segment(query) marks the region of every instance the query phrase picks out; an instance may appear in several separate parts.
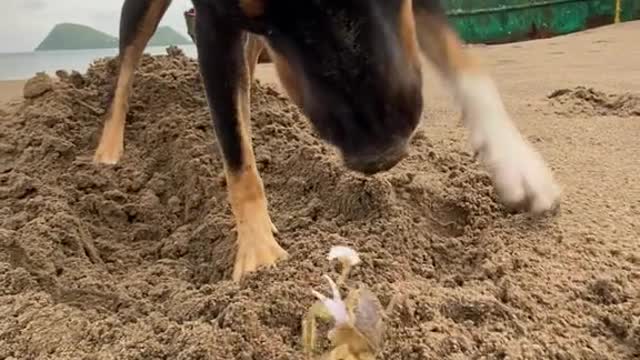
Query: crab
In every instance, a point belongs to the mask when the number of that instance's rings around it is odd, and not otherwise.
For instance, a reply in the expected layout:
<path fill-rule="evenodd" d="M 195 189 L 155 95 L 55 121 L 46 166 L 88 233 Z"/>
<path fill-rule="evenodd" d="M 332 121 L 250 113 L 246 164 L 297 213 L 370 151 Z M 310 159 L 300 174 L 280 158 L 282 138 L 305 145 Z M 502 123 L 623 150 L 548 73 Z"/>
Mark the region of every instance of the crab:
<path fill-rule="evenodd" d="M 338 286 L 328 275 L 324 275 L 331 289 L 332 296 L 328 297 L 314 290 L 311 293 L 318 299 L 311 307 L 302 322 L 303 336 L 303 345 L 307 359 L 314 359 L 316 336 L 316 319 L 334 320 L 334 327 L 329 332 L 328 337 L 334 347 L 331 351 L 315 358 L 317 360 L 374 360 L 381 347 L 385 328 L 383 320 L 385 312 L 380 302 L 374 293 L 364 286 L 354 289 L 350 289 L 346 299 L 342 298 Z M 340 278 L 340 282 L 344 282 L 351 266 L 360 262 L 357 254 L 348 247 L 332 248 L 328 259 L 339 258 L 345 268 Z"/>

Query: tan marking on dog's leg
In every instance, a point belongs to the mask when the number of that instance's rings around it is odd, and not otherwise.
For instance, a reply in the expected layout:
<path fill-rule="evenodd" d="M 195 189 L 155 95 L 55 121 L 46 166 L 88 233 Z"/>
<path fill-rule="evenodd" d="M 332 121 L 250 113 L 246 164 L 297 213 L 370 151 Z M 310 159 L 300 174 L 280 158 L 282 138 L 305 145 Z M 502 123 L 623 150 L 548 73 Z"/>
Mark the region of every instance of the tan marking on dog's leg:
<path fill-rule="evenodd" d="M 526 207 L 531 213 L 538 213 L 553 209 L 557 205 L 560 195 L 560 189 L 556 183 L 550 170 L 542 158 L 521 134 L 509 116 L 493 79 L 476 58 L 466 51 L 457 35 L 441 17 L 423 13 L 416 14 L 417 32 L 420 45 L 425 55 L 438 69 L 444 76 L 454 93 L 458 102 L 462 107 L 464 123 L 470 131 L 470 140 L 473 150 L 490 174 L 497 192 L 505 204 L 514 207 Z"/>
<path fill-rule="evenodd" d="M 249 82 L 252 83 L 254 79 L 255 69 L 259 61 L 260 57 L 263 53 L 265 49 L 264 40 L 260 37 L 253 34 L 249 34 L 247 42 L 245 46 L 245 55 L 247 71 L 249 75 Z M 272 223 L 271 225 L 272 231 L 275 234 L 279 233 L 277 227 Z M 248 131 L 250 130 L 250 126 L 247 126 Z M 250 114 L 246 115 L 250 117 Z"/>
<path fill-rule="evenodd" d="M 104 124 L 100 140 L 94 156 L 94 162 L 106 164 L 116 164 L 122 156 L 124 144 L 124 132 L 126 115 L 128 108 L 128 98 L 135 69 L 130 56 L 126 55 L 127 50 L 120 65 L 120 69 L 115 92 L 107 119 Z"/>
<path fill-rule="evenodd" d="M 273 230 L 273 225 L 268 212 L 268 205 L 262 182 L 254 163 L 245 167 L 239 172 L 233 173 L 227 172 L 227 185 L 230 202 L 236 224 L 237 238 L 237 253 L 232 277 L 234 281 L 239 281 L 246 274 L 257 270 L 261 267 L 274 265 L 278 260 L 286 259 L 288 255 L 275 240 Z M 243 151 L 249 152 L 251 145 L 244 139 L 245 133 L 243 133 Z M 252 154 L 246 158 L 252 158 Z"/>
<path fill-rule="evenodd" d="M 237 239 L 238 246 L 232 279 L 237 282 L 246 274 L 256 270 L 261 267 L 274 265 L 278 260 L 287 258 L 288 254 L 275 240 L 274 235 L 277 231 L 269 215 L 267 201 L 262 180 L 258 172 L 251 140 L 250 119 L 250 105 L 251 75 L 260 52 L 256 51 L 253 52 L 245 52 L 246 75 L 238 95 L 238 114 L 244 166 L 238 171 L 232 172 L 225 169 L 230 202 L 236 223 Z M 249 42 L 248 49 L 255 46 Z"/>
<path fill-rule="evenodd" d="M 153 1 L 132 44 L 125 48 L 120 55 L 120 67 L 114 96 L 104 125 L 99 143 L 94 155 L 94 163 L 115 164 L 120 160 L 123 153 L 124 143 L 124 134 L 126 118 L 129 106 L 129 98 L 132 88 L 134 73 L 146 45 L 155 31 L 158 24 L 168 5 L 165 1 Z"/>

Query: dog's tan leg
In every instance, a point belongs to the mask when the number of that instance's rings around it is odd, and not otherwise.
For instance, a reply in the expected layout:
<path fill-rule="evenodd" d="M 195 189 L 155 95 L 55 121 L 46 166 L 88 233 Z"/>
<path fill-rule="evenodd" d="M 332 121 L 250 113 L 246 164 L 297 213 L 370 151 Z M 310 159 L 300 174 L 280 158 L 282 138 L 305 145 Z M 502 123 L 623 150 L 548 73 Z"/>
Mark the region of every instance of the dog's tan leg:
<path fill-rule="evenodd" d="M 268 204 L 262 180 L 258 172 L 251 140 L 250 117 L 250 94 L 252 77 L 255 65 L 260 54 L 262 44 L 259 38 L 245 33 L 223 15 L 218 13 L 216 7 L 203 1 L 196 4 L 196 33 L 199 64 L 219 148 L 222 155 L 229 199 L 235 222 L 237 235 L 237 251 L 232 278 L 236 281 L 241 280 L 245 275 L 262 267 L 274 265 L 278 260 L 286 258 L 287 254 L 275 240 L 273 232 L 274 228 L 268 210 Z"/>
<path fill-rule="evenodd" d="M 287 258 L 287 253 L 276 241 L 273 233 L 274 227 L 269 215 L 267 202 L 262 181 L 255 166 L 249 165 L 238 172 L 228 170 L 226 174 L 229 197 L 236 224 L 237 238 L 237 253 L 232 277 L 234 281 L 239 281 L 246 274 L 254 271 L 263 266 L 274 265 L 278 260 Z M 248 147 L 244 144 L 242 148 L 246 151 Z M 248 153 L 247 160 L 251 157 Z"/>
<path fill-rule="evenodd" d="M 251 34 L 247 34 L 247 40 L 245 44 L 245 57 L 246 65 L 249 76 L 249 81 L 252 82 L 254 78 L 255 69 L 263 52 L 265 48 L 264 40 L 258 36 Z"/>
<path fill-rule="evenodd" d="M 243 105 L 245 113 L 244 117 L 249 120 L 241 123 L 244 128 L 250 140 L 251 137 L 250 116 L 250 98 L 251 84 L 254 79 L 255 69 L 259 61 L 259 59 L 265 49 L 265 45 L 263 41 L 259 36 L 251 34 L 247 34 L 247 40 L 245 44 L 245 62 L 246 72 L 248 75 L 248 82 L 246 88 L 246 104 Z M 271 224 L 271 229 L 274 234 L 278 233 L 276 226 L 269 220 Z M 250 151 L 253 155 L 253 151 L 251 148 Z"/>
<path fill-rule="evenodd" d="M 124 131 L 129 99 L 135 71 L 145 47 L 156 30 L 159 22 L 170 4 L 170 0 L 126 0 L 122 8 L 120 30 L 120 51 L 119 58 L 120 62 L 119 71 L 114 96 L 104 125 L 99 143 L 94 156 L 94 163 L 116 164 L 122 156 L 124 145 Z"/>
<path fill-rule="evenodd" d="M 263 49 L 262 40 L 253 35 L 248 35 L 245 45 L 245 74 L 238 92 L 238 108 L 242 153 L 244 157 L 242 163 L 244 164 L 240 171 L 226 171 L 231 206 L 236 220 L 236 227 L 238 239 L 238 246 L 233 274 L 233 279 L 238 282 L 245 274 L 256 270 L 261 266 L 266 266 L 274 264 L 279 259 L 287 258 L 287 254 L 275 240 L 274 235 L 278 231 L 270 218 L 268 211 L 268 205 L 262 180 L 257 170 L 254 153 L 251 141 L 250 116 L 250 98 L 251 84 L 258 59 Z"/>
<path fill-rule="evenodd" d="M 491 176 L 498 195 L 506 205 L 519 208 L 524 207 L 532 213 L 544 212 L 555 207 L 560 195 L 560 190 L 543 159 L 524 138 L 516 127 L 506 110 L 493 79 L 479 61 L 465 50 L 459 37 L 449 25 L 443 12 L 430 0 L 415 0 L 413 6 L 419 45 L 426 58 L 432 62 L 448 82 L 462 108 L 465 125 L 470 131 L 472 148 Z"/>

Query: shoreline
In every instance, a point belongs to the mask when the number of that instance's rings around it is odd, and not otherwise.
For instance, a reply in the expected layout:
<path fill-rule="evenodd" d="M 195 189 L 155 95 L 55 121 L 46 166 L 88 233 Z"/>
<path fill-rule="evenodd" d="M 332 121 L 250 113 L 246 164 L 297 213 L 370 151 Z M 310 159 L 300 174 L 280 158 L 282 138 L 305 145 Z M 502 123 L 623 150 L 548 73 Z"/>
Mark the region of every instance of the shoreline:
<path fill-rule="evenodd" d="M 0 107 L 3 107 L 10 102 L 22 99 L 22 93 L 24 85 L 28 79 L 12 80 L 0 80 Z M 262 82 L 275 86 L 279 90 L 281 90 L 273 64 L 258 64 L 256 70 L 256 78 Z"/>

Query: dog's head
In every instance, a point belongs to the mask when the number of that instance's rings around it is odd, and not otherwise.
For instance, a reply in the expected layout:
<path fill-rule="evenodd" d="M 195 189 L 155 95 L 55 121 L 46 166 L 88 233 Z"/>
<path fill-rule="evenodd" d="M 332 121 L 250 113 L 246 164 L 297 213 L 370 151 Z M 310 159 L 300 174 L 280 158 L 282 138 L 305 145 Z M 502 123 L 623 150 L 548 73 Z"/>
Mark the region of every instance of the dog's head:
<path fill-rule="evenodd" d="M 421 73 L 411 0 L 238 0 L 241 8 L 247 17 L 249 30 L 264 36 L 275 53 L 275 61 L 286 69 L 288 80 L 286 84 L 292 98 L 305 112 L 322 138 L 336 146 L 341 152 L 347 166 L 354 170 L 368 174 L 390 169 L 406 155 L 409 140 L 418 125 L 422 110 Z"/>

